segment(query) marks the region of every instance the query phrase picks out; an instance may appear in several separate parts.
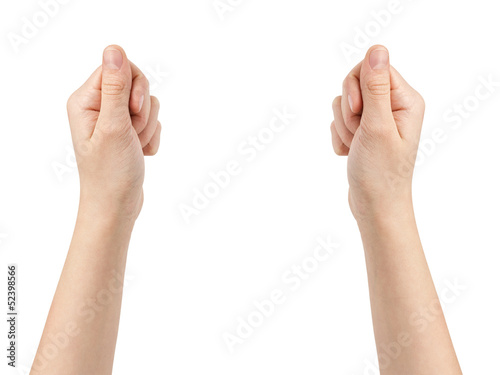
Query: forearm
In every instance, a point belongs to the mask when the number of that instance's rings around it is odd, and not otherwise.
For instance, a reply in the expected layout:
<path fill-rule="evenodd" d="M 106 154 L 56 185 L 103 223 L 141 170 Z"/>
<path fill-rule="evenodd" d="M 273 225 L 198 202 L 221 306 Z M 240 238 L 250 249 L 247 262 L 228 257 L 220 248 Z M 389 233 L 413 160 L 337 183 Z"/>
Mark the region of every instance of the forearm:
<path fill-rule="evenodd" d="M 364 244 L 374 330 L 381 373 L 382 375 L 397 374 L 462 374 L 456 357 L 443 314 L 420 241 L 411 202 L 401 206 L 394 212 L 388 211 L 385 215 L 375 216 L 358 222 Z"/>
<path fill-rule="evenodd" d="M 81 202 L 74 234 L 68 254 L 49 314 L 32 370 L 32 374 L 63 374 L 74 373 L 111 374 L 120 313 L 123 282 L 128 246 L 133 224 L 129 221 L 107 215 L 99 209 Z"/>

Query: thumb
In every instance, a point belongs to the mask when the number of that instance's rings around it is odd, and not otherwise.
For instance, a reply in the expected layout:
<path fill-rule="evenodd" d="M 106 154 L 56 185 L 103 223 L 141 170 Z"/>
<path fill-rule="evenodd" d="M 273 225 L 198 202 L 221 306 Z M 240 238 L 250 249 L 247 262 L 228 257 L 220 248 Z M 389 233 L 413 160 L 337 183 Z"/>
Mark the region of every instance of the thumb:
<path fill-rule="evenodd" d="M 105 128 L 112 128 L 114 124 L 121 125 L 125 122 L 120 120 L 130 116 L 129 105 L 132 82 L 131 68 L 125 53 L 121 47 L 113 45 L 106 48 L 103 54 L 102 71 L 101 94 L 101 106 L 99 118 L 99 122 Z"/>
<path fill-rule="evenodd" d="M 370 127 L 377 128 L 389 126 L 394 123 L 391 104 L 391 81 L 389 57 L 389 53 L 385 47 L 377 45 L 370 48 L 361 66 L 360 79 L 360 83 L 363 101 L 363 115 L 366 125 Z"/>

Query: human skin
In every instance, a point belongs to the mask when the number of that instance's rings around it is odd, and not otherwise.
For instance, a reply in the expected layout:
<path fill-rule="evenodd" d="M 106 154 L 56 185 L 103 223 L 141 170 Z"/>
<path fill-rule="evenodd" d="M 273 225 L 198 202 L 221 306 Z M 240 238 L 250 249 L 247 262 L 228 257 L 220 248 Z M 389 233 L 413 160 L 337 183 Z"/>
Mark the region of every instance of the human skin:
<path fill-rule="evenodd" d="M 154 155 L 159 147 L 161 126 L 158 121 L 159 101 L 149 94 L 149 83 L 143 73 L 128 60 L 123 49 L 117 46 L 108 46 L 103 55 L 103 64 L 91 76 L 86 83 L 69 98 L 67 108 L 80 179 L 80 201 L 75 229 L 66 260 L 31 371 L 31 375 L 88 374 L 111 374 L 119 322 L 124 277 L 128 246 L 132 230 L 143 203 L 144 155 Z"/>
<path fill-rule="evenodd" d="M 364 247 L 374 331 L 381 375 L 403 374 L 408 375 L 426 374 L 453 375 L 462 373 L 453 346 L 418 234 L 412 203 L 412 178 L 425 107 L 423 99 L 401 76 L 390 64 L 388 50 L 382 46 L 373 46 L 367 53 L 365 59 L 350 72 L 343 83 L 342 95 L 333 101 L 334 121 L 331 126 L 333 148 L 338 155 L 348 156 L 349 205 L 359 227 Z"/>

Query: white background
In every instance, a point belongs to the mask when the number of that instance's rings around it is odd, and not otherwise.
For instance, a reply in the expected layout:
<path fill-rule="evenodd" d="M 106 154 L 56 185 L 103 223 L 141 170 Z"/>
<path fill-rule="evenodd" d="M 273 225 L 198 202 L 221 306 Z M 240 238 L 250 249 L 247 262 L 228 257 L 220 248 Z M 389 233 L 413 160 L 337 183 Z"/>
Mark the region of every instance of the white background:
<path fill-rule="evenodd" d="M 115 374 L 305 374 L 371 374 L 375 356 L 363 252 L 356 225 L 347 203 L 346 159 L 335 156 L 330 143 L 331 101 L 340 94 L 342 79 L 363 56 L 369 44 L 381 43 L 390 48 L 392 63 L 426 99 L 427 109 L 422 138 L 429 146 L 415 172 L 414 199 L 421 236 L 438 292 L 446 296 L 445 313 L 464 374 L 497 373 L 500 330 L 498 292 L 500 283 L 498 143 L 500 128 L 497 111 L 500 87 L 495 87 L 488 99 L 472 99 L 482 77 L 500 81 L 500 24 L 493 0 L 459 1 L 401 0 L 396 14 L 377 30 L 372 12 L 388 11 L 391 1 L 245 0 L 220 17 L 211 0 L 171 1 L 72 1 L 60 6 L 34 36 L 16 49 L 9 40 L 9 33 L 21 35 L 25 17 L 30 21 L 42 8 L 36 0 L 2 1 L 0 12 L 0 49 L 2 132 L 0 138 L 0 228 L 1 302 L 5 305 L 6 264 L 13 261 L 19 265 L 19 371 L 8 371 L 2 354 L 0 373 L 24 374 L 32 362 L 71 237 L 78 204 L 78 174 L 68 150 L 71 142 L 65 107 L 67 98 L 100 65 L 102 49 L 113 42 L 124 47 L 130 59 L 150 75 L 154 93 L 161 101 L 160 119 L 164 127 L 160 152 L 147 160 L 144 207 L 135 228 L 129 252 L 126 286 L 115 363 Z M 210 180 L 209 172 L 218 172 L 232 159 L 239 160 L 243 171 L 188 225 L 179 212 L 179 204 L 191 204 L 194 189 L 202 189 Z M 266 299 L 275 288 L 286 292 L 286 301 L 231 354 L 222 338 L 224 332 L 235 333 L 239 316 L 245 319 L 254 309 L 252 301 Z M 274 110 L 285 107 L 297 118 L 249 163 L 237 151 L 238 145 L 268 125 Z M 318 236 L 338 242 L 341 247 L 292 293 L 281 275 L 312 254 Z M 341 50 L 342 42 L 355 46 L 354 37 L 367 27 L 372 36 L 350 59 Z M 465 102 L 468 109 L 456 122 L 444 119 L 445 115 Z M 443 130 L 446 141 L 432 145 L 432 131 Z M 53 167 L 63 165 L 69 169 L 59 178 Z M 452 293 L 449 285 L 457 282 L 465 288 Z M 7 344 L 6 334 L 0 334 L 1 349 Z"/>

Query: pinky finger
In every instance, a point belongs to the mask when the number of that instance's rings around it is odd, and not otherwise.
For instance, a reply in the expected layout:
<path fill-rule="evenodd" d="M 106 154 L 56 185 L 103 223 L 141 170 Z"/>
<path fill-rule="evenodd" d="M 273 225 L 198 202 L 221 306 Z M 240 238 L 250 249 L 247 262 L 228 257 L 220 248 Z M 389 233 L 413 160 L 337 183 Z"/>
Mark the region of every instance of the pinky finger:
<path fill-rule="evenodd" d="M 334 121 L 332 121 L 330 129 L 331 129 L 332 137 L 332 143 L 335 153 L 340 156 L 347 156 L 349 152 L 349 148 L 344 144 L 337 132 Z"/>
<path fill-rule="evenodd" d="M 145 156 L 152 156 L 156 154 L 158 150 L 160 145 L 161 124 L 158 120 L 158 123 L 154 133 L 151 139 L 147 145 L 143 148 L 143 152 Z"/>

